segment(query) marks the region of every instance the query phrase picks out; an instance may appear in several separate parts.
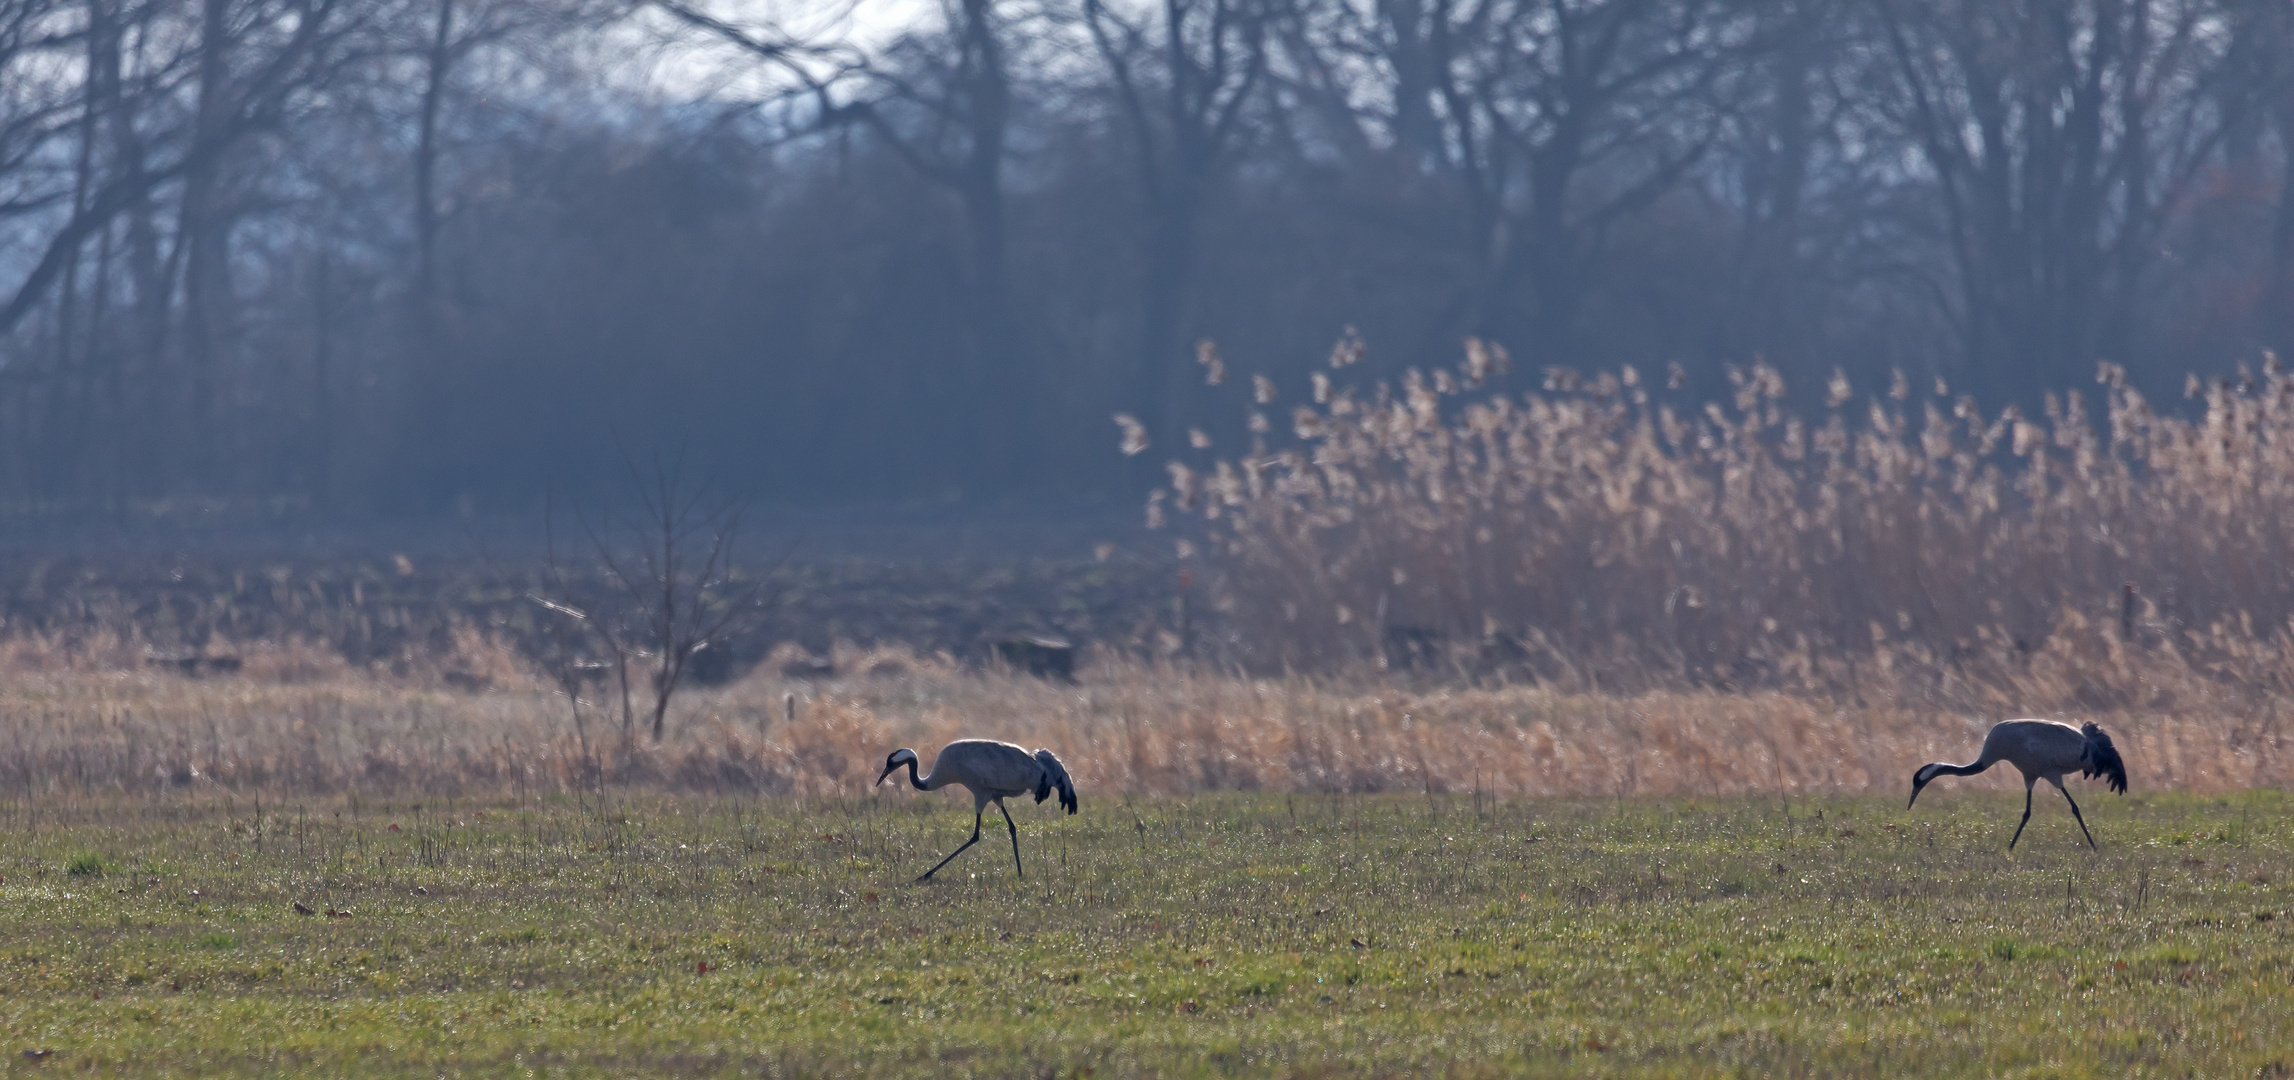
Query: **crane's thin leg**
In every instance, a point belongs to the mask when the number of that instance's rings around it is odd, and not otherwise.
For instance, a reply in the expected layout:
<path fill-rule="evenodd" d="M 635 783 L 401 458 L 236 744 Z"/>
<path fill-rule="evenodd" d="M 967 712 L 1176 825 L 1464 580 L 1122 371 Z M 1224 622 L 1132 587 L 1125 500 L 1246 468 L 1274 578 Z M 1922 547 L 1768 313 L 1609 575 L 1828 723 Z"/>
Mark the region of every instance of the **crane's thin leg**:
<path fill-rule="evenodd" d="M 1016 825 L 1009 816 L 1008 810 L 999 798 L 996 803 L 1006 819 L 1011 838 L 1015 861 L 1015 868 L 1020 878 L 1024 879 L 1024 870 L 1021 866 L 1020 854 L 1017 839 Z"/>
<path fill-rule="evenodd" d="M 2052 780 L 2059 792 L 2063 794 L 2090 845 L 2091 850 L 2099 851 L 2099 847 L 2094 840 L 2091 833 L 2084 824 L 2083 816 L 2074 800 L 2059 780 Z"/>
<path fill-rule="evenodd" d="M 2012 851 L 2031 815 L 2032 789 L 2035 783 L 2036 777 L 2027 777 L 2026 786 L 2026 808 L 2013 838 L 2011 838 L 2010 851 Z"/>
<path fill-rule="evenodd" d="M 976 811 L 975 830 L 971 837 L 967 841 L 952 852 L 940 862 L 916 880 L 920 883 L 930 879 L 941 868 L 979 840 L 981 835 L 981 818 L 983 811 Z"/>

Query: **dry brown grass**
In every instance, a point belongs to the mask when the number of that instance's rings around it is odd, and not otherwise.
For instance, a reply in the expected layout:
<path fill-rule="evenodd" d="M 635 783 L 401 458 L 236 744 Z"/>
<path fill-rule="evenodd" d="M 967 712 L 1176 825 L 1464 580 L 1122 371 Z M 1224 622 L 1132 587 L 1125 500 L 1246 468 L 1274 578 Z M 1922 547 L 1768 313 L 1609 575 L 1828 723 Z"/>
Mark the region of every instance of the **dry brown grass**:
<path fill-rule="evenodd" d="M 247 674 L 194 680 L 141 668 L 15 667 L 0 698 L 0 790 L 33 798 L 77 793 L 558 791 L 599 784 L 816 797 L 864 791 L 892 747 L 933 748 L 958 736 L 992 736 L 1058 750 L 1089 798 L 1210 790 L 1596 796 L 1894 790 L 1925 760 L 1970 757 L 1988 723 L 2026 710 L 1954 712 L 1882 692 L 1875 674 L 1863 706 L 1771 692 L 1659 691 L 1603 696 L 1528 685 L 1408 689 L 1389 684 L 1304 678 L 1258 679 L 1111 660 L 1093 665 L 1077 687 L 966 669 L 896 650 L 844 651 L 838 669 L 860 674 L 815 684 L 761 673 L 737 685 L 685 695 L 662 745 L 622 741 L 608 722 L 592 717 L 586 751 L 565 700 L 528 675 L 505 678 L 481 693 L 450 691 L 435 682 L 345 669 L 314 678 L 292 649 L 251 652 Z M 2280 785 L 2294 779 L 2278 700 L 2224 700 L 2197 677 L 2157 692 L 2188 692 L 2173 708 L 2080 710 L 2112 730 L 2139 789 L 2212 789 Z M 2012 787 L 2007 769 L 1969 783 Z"/>

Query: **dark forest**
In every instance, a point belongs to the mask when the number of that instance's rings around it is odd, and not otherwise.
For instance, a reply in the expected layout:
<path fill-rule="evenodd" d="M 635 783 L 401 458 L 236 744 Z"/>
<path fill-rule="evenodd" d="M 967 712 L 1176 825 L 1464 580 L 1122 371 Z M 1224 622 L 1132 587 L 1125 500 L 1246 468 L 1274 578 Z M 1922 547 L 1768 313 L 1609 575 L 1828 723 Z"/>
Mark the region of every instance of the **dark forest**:
<path fill-rule="evenodd" d="M 2271 0 L 956 0 L 840 22 L 827 6 L 578 0 L 0 0 L 0 498 L 23 511 L 115 511 L 183 498 L 348 515 L 524 510 L 595 486 L 629 456 L 676 446 L 742 495 L 783 501 L 1139 499 L 1169 448 L 1239 445 L 1254 393 L 1300 401 L 1337 350 L 1367 380 L 1479 358 L 1524 391 L 1563 371 L 1664 371 L 1685 401 L 1727 393 L 1729 367 L 1768 364 L 1800 399 L 1819 400 L 1839 370 L 1863 393 L 1903 378 L 2031 412 L 2112 362 L 2163 401 L 2294 340 L 2294 7 Z M 1119 455 L 1120 413 L 1151 449 Z"/>

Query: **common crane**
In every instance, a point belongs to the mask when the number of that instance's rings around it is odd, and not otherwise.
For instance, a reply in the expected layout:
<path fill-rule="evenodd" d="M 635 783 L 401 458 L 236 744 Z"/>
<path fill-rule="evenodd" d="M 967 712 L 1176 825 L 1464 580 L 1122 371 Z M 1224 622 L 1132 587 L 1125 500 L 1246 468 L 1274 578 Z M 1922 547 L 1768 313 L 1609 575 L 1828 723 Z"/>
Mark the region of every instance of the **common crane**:
<path fill-rule="evenodd" d="M 2077 805 L 2063 785 L 2062 778 L 2075 770 L 2088 778 L 2103 777 L 2111 790 L 2123 794 L 2127 788 L 2125 765 L 2108 736 L 2093 722 L 2078 728 L 2057 721 L 2021 719 L 1999 723 L 1988 732 L 1977 760 L 1965 766 L 1939 762 L 1922 765 L 1915 773 L 1908 810 L 1928 783 L 1940 775 L 1976 775 L 2005 760 L 2022 772 L 2026 785 L 2026 808 L 2010 845 L 2012 851 L 2031 815 L 2031 793 L 2036 780 L 2046 779 L 2064 795 L 2092 849 L 2098 849 Z"/>
<path fill-rule="evenodd" d="M 1005 818 L 1011 838 L 1016 870 L 1024 880 L 1015 826 L 1002 800 L 1031 793 L 1040 805 L 1056 788 L 1062 806 L 1070 815 L 1077 812 L 1077 799 L 1071 780 L 1058 758 L 1049 750 L 1028 751 L 1018 745 L 994 740 L 964 739 L 943 746 L 929 775 L 918 777 L 918 756 L 913 749 L 902 748 L 890 753 L 878 785 L 905 764 L 912 787 L 926 792 L 950 785 L 967 787 L 975 799 L 975 828 L 972 837 L 916 880 L 925 881 L 980 839 L 984 807 L 993 801 Z"/>

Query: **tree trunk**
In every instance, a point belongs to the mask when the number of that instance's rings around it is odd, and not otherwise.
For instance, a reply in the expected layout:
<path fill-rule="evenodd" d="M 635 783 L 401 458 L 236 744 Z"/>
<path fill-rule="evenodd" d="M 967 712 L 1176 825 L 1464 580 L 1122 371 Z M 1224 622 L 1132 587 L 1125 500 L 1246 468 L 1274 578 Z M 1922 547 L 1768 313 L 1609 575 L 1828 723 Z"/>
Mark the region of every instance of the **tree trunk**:
<path fill-rule="evenodd" d="M 46 414 L 51 429 L 44 448 L 41 493 L 49 499 L 68 498 L 79 487 L 81 436 L 86 419 L 86 404 L 91 393 L 89 365 L 93 350 L 79 341 L 80 268 L 87 240 L 75 244 L 60 287 L 55 357 L 56 393 Z M 75 218 L 88 210 L 94 176 L 96 148 L 101 138 L 100 117 L 108 66 L 117 59 L 104 0 L 87 0 L 87 73 L 83 90 L 71 207 Z M 102 312 L 98 307 L 87 322 L 91 340 L 101 327 Z M 103 268 L 99 265 L 96 292 L 101 297 Z"/>
<path fill-rule="evenodd" d="M 1184 446 L 1183 434 L 1198 377 L 1196 366 L 1188 360 L 1183 338 L 1188 289 L 1195 253 L 1196 200 L 1191 194 L 1170 193 L 1151 197 L 1145 239 L 1146 259 L 1142 281 L 1139 337 L 1135 350 L 1136 398 L 1152 440 L 1172 454 Z"/>
<path fill-rule="evenodd" d="M 965 211 L 975 312 L 971 361 L 979 389 L 993 406 L 977 414 L 987 423 L 975 431 L 980 438 L 982 474 L 1005 486 L 1019 486 L 1025 482 L 1019 473 L 1037 470 L 1027 459 L 1019 437 L 1020 426 L 1001 419 L 1011 415 L 1032 415 L 1029 404 L 1035 395 L 1033 357 L 1014 309 L 1008 269 L 1005 193 L 1002 183 L 1007 147 L 1010 101 L 1009 76 L 994 19 L 993 0 L 963 0 L 962 49 L 970 55 L 972 72 L 967 78 L 969 148 L 960 171 L 960 197 Z"/>
<path fill-rule="evenodd" d="M 314 302 L 313 318 L 312 389 L 313 442 L 306 483 L 313 505 L 321 509 L 331 508 L 333 460 L 335 441 L 331 371 L 333 356 L 333 301 L 331 283 L 331 254 L 322 243 L 317 255 L 313 284 Z"/>
<path fill-rule="evenodd" d="M 2294 162 L 2282 160 L 2271 238 L 2270 279 L 2260 307 L 2262 338 L 2282 360 L 2294 361 Z M 2294 71 L 2281 76 L 2283 85 L 2277 90 L 2276 119 L 2281 146 L 2294 145 Z"/>
<path fill-rule="evenodd" d="M 1578 171 L 1583 128 L 1573 110 L 1570 119 L 1561 124 L 1549 143 L 1536 152 L 1531 162 L 1530 209 L 1522 244 L 1533 292 L 1533 341 L 1526 342 L 1528 356 L 1546 363 L 1571 366 L 1581 363 L 1574 334 L 1586 268 L 1569 214 L 1572 182 Z"/>
<path fill-rule="evenodd" d="M 414 155 L 413 202 L 417 260 L 415 288 L 417 303 L 421 305 L 425 322 L 429 321 L 429 308 L 436 296 L 436 239 L 438 224 L 434 190 L 437 155 L 437 128 L 442 99 L 453 57 L 451 45 L 455 12 L 454 0 L 439 0 L 434 30 L 427 52 L 427 71 L 419 109 L 417 140 Z"/>
<path fill-rule="evenodd" d="M 224 338 L 229 317 L 228 220 L 222 196 L 224 162 L 221 154 L 207 155 L 187 173 L 181 212 L 182 243 L 188 245 L 185 285 L 184 346 L 187 385 L 181 415 L 184 471 L 193 484 L 214 483 L 216 445 L 213 424 Z M 228 122 L 229 73 L 228 0 L 203 0 L 194 146 L 215 146 Z"/>

